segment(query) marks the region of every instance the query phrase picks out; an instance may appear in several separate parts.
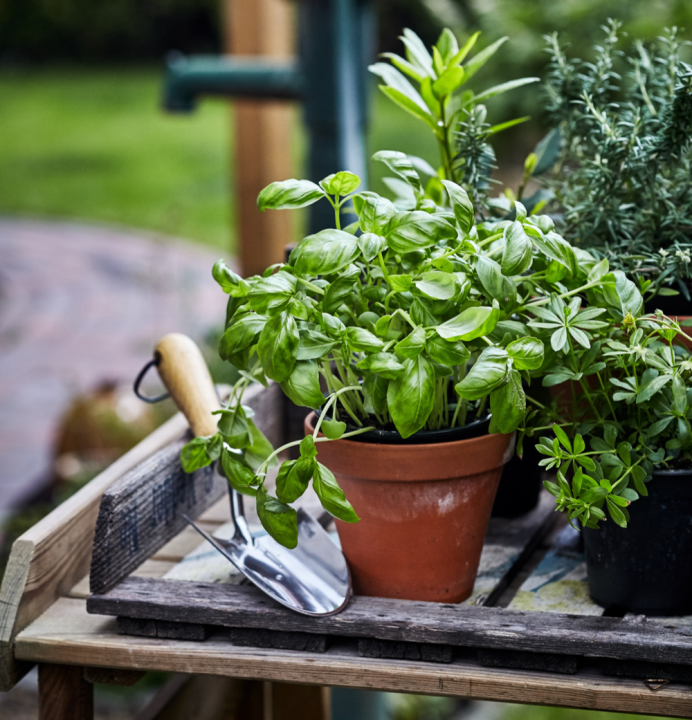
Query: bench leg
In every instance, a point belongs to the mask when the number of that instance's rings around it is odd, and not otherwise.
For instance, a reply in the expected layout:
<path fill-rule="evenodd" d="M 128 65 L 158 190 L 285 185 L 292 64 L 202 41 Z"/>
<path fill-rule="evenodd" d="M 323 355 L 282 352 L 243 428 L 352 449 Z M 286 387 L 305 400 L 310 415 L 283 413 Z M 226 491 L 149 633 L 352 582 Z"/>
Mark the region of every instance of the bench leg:
<path fill-rule="evenodd" d="M 93 720 L 93 685 L 84 678 L 83 668 L 78 666 L 39 664 L 39 720 Z"/>

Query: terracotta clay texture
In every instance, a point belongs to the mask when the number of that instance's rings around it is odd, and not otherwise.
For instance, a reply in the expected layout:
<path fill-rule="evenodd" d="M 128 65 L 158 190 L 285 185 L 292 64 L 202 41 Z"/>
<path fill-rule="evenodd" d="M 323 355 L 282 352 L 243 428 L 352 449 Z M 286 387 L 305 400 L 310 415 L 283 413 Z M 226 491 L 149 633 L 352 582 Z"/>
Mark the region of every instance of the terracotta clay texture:
<path fill-rule="evenodd" d="M 472 592 L 491 510 L 503 467 L 514 453 L 514 435 L 495 434 L 454 442 L 416 445 L 384 445 L 345 440 L 319 443 L 317 459 L 331 470 L 360 518 L 360 522 L 352 524 L 336 521 L 340 541 L 351 570 L 355 594 L 362 595 L 450 603 L 462 602 Z M 305 420 L 306 433 L 313 431 L 315 414 L 311 413 Z"/>

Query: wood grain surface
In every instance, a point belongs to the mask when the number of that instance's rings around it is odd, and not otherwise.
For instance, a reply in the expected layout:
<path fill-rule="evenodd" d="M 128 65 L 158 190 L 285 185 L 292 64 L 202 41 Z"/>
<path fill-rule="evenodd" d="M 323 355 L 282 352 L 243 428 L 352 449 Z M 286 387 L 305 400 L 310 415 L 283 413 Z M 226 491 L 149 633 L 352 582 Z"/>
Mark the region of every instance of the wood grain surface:
<path fill-rule="evenodd" d="M 359 658 L 355 645 L 335 645 L 323 655 L 272 649 L 238 648 L 219 633 L 203 643 L 161 640 L 120 636 L 115 631 L 115 619 L 87 614 L 82 600 L 61 599 L 16 638 L 16 655 L 23 660 L 132 669 L 206 674 L 321 685 L 362 688 L 399 692 L 455 696 L 475 699 L 639 713 L 688 718 L 692 717 L 692 689 L 672 683 L 653 693 L 641 680 L 611 679 L 594 672 L 580 671 L 575 677 L 545 673 L 482 668 L 467 659 L 457 659 L 447 665 Z"/>
<path fill-rule="evenodd" d="M 485 607 L 475 607 L 355 596 L 342 613 L 327 617 L 306 617 L 281 607 L 252 586 L 187 583 L 156 579 L 128 578 L 108 593 L 88 598 L 87 607 L 90 613 L 231 627 L 246 627 L 285 631 L 322 633 L 339 636 L 495 649 L 684 664 L 692 664 L 692 628 L 668 629 L 664 627 L 614 618 L 527 612 Z"/>
<path fill-rule="evenodd" d="M 215 463 L 188 476 L 180 467 L 179 455 L 184 439 L 167 446 L 132 470 L 106 491 L 101 501 L 96 527 L 90 573 L 90 588 L 92 593 L 102 593 L 113 587 L 151 556 L 162 561 L 168 557 L 156 554 L 187 527 L 186 514 L 194 520 L 227 493 L 227 481 L 214 471 Z M 195 392 L 214 392 L 203 360 L 196 345 L 188 346 L 167 336 L 157 347 L 163 354 L 159 369 L 167 372 L 166 378 L 180 405 L 193 419 L 200 432 L 212 430 L 203 423 L 210 421 L 216 426 L 209 406 L 210 398 L 192 397 Z M 282 397 L 278 384 L 265 389 L 257 384 L 246 392 L 243 402 L 255 410 L 255 424 L 275 442 L 281 442 Z M 193 371 L 204 376 L 196 383 Z M 184 361 L 175 362 L 177 355 L 182 355 Z M 187 367 L 188 374 L 179 371 Z M 219 404 L 214 395 L 215 407 Z"/>

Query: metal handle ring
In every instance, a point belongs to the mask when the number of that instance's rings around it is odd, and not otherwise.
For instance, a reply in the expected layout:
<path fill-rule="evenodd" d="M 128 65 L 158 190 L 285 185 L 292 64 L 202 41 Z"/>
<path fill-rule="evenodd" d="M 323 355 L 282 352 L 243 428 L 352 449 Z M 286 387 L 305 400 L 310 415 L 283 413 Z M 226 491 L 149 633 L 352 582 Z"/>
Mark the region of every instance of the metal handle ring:
<path fill-rule="evenodd" d="M 152 404 L 157 403 L 170 397 L 169 393 L 164 393 L 160 395 L 152 397 L 147 397 L 140 392 L 140 386 L 144 378 L 151 367 L 159 365 L 160 357 L 157 356 L 146 364 L 139 373 L 136 379 L 135 379 L 133 388 L 136 396 L 143 401 Z"/>

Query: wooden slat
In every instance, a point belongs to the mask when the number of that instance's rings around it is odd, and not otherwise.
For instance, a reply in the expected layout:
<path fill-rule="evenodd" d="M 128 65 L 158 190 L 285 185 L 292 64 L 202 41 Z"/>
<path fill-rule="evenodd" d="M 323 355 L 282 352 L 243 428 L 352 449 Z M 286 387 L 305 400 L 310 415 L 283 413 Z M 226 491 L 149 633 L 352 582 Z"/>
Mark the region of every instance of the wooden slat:
<path fill-rule="evenodd" d="M 31 666 L 16 664 L 12 653 L 12 644 L 16 634 L 34 620 L 59 597 L 65 595 L 89 570 L 95 522 L 101 497 L 106 489 L 155 452 L 182 436 L 187 426 L 185 418 L 179 414 L 172 418 L 14 542 L 0 590 L 0 691 L 9 690 Z"/>
<path fill-rule="evenodd" d="M 227 481 L 209 465 L 188 476 L 180 467 L 179 455 L 183 440 L 162 449 L 112 485 L 103 495 L 97 520 L 90 574 L 90 587 L 92 592 L 101 593 L 113 587 L 144 561 L 156 553 L 187 526 L 185 514 L 195 519 L 227 493 Z M 281 441 L 282 395 L 278 385 L 273 384 L 266 389 L 259 385 L 249 388 L 242 400 L 255 411 L 255 423 L 274 442 Z"/>
<path fill-rule="evenodd" d="M 214 636 L 202 644 L 118 636 L 115 632 L 115 619 L 86 614 L 83 601 L 62 599 L 16 638 L 16 656 L 24 660 L 146 670 L 208 674 L 310 684 L 373 689 L 388 691 L 464 697 L 473 699 L 573 707 L 595 710 L 641 713 L 688 718 L 692 717 L 692 690 L 672 684 L 652 693 L 641 681 L 609 678 L 583 671 L 575 676 L 562 676 L 545 673 L 480 668 L 470 660 L 458 659 L 446 666 L 406 661 L 364 659 L 357 656 L 355 648 L 336 646 L 323 655 L 268 649 L 236 648 L 223 636 Z M 485 612 L 500 612 L 477 608 Z"/>
<path fill-rule="evenodd" d="M 562 615 L 555 613 L 530 613 L 493 608 L 362 597 L 355 597 L 341 613 L 328 617 L 306 617 L 281 607 L 252 586 L 220 585 L 137 578 L 129 578 L 107 594 L 89 598 L 86 605 L 91 613 L 232 627 L 247 627 L 286 631 L 324 633 L 337 636 L 374 638 L 388 640 L 546 653 L 692 664 L 692 631 L 688 628 L 670 630 L 653 625 L 633 623 L 618 618 Z"/>

